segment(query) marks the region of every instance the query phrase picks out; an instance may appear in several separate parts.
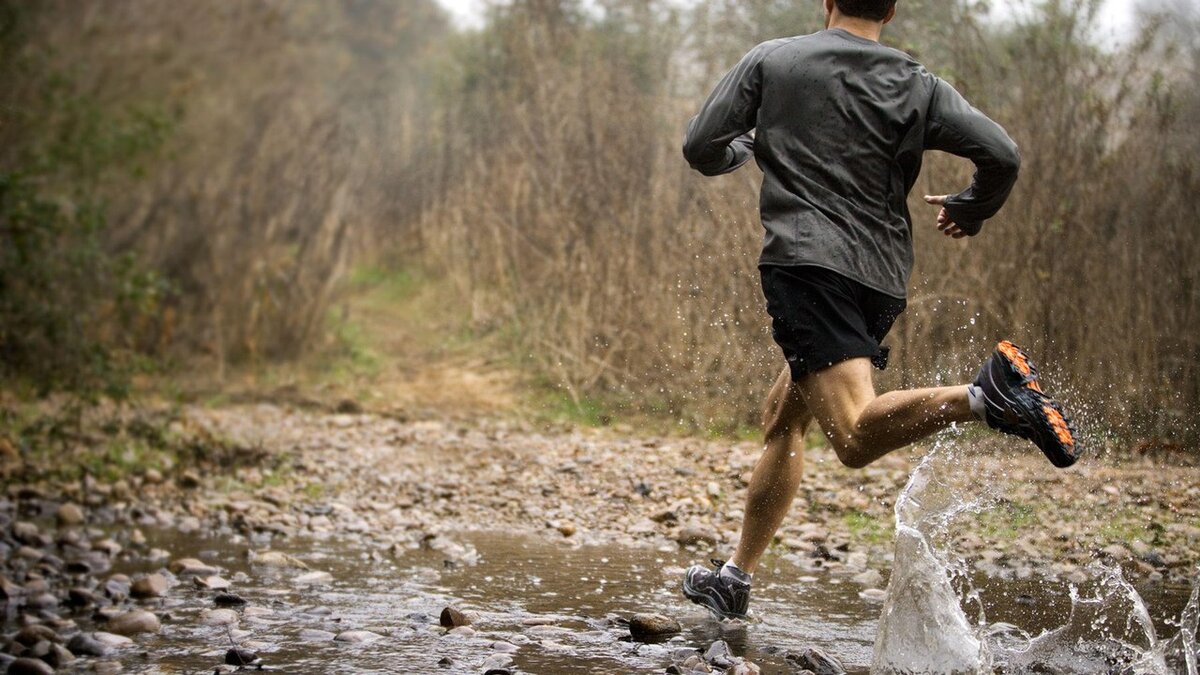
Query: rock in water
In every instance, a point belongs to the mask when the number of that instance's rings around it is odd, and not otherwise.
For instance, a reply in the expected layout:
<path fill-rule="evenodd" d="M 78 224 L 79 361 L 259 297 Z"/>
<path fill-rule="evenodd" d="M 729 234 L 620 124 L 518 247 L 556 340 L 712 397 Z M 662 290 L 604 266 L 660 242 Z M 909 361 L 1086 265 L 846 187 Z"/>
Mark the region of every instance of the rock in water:
<path fill-rule="evenodd" d="M 44 662 L 38 659 L 30 658 L 18 658 L 9 665 L 7 671 L 7 675 L 53 675 L 54 669 Z"/>
<path fill-rule="evenodd" d="M 646 613 L 634 615 L 630 620 L 629 627 L 631 636 L 635 639 L 640 640 L 652 639 L 675 634 L 681 632 L 681 626 L 678 621 L 660 614 Z"/>
<path fill-rule="evenodd" d="M 463 612 L 451 606 L 447 606 L 442 611 L 440 615 L 440 625 L 447 628 L 455 628 L 470 625 L 471 621 L 469 617 Z"/>
<path fill-rule="evenodd" d="M 247 604 L 246 600 L 235 593 L 221 592 L 214 597 L 214 603 L 219 606 L 239 606 Z"/>
<path fill-rule="evenodd" d="M 307 564 L 292 556 L 279 551 L 267 551 L 256 554 L 251 561 L 255 565 L 271 567 L 305 569 L 309 569 Z"/>
<path fill-rule="evenodd" d="M 130 588 L 130 593 L 133 598 L 148 598 L 161 597 L 166 595 L 168 588 L 168 583 L 166 578 L 162 575 L 157 573 L 153 573 L 134 581 Z"/>
<path fill-rule="evenodd" d="M 790 653 L 785 657 L 786 661 L 802 669 L 810 671 L 815 675 L 842 675 L 846 672 L 840 661 L 816 648 L 808 648 L 797 654 Z"/>
<path fill-rule="evenodd" d="M 197 576 L 193 578 L 193 583 L 196 587 L 210 590 L 223 591 L 229 589 L 231 585 L 230 582 L 217 575 L 211 575 L 209 576 Z"/>
<path fill-rule="evenodd" d="M 68 642 L 67 647 L 72 653 L 78 656 L 104 656 L 109 652 L 109 648 L 104 644 L 91 635 L 84 633 L 78 633 Z"/>
<path fill-rule="evenodd" d="M 224 626 L 231 625 L 236 626 L 239 620 L 239 617 L 236 611 L 231 609 L 208 609 L 201 612 L 201 624 L 209 626 Z"/>
<path fill-rule="evenodd" d="M 723 669 L 730 668 L 735 662 L 735 658 L 732 654 L 728 645 L 724 640 L 718 640 L 713 642 L 703 656 L 703 660 L 716 667 Z"/>
<path fill-rule="evenodd" d="M 350 630 L 338 634 L 334 637 L 334 641 L 350 643 L 359 643 L 370 642 L 381 638 L 382 636 L 374 632 L 363 630 Z"/>
<path fill-rule="evenodd" d="M 257 654 L 251 651 L 234 647 L 228 650 L 225 655 L 225 663 L 234 666 L 244 666 L 251 665 L 258 660 Z"/>
<path fill-rule="evenodd" d="M 109 620 L 105 627 L 108 631 L 118 635 L 126 636 L 141 633 L 157 633 L 161 628 L 161 624 L 157 616 L 150 612 L 142 610 L 131 610 Z"/>
<path fill-rule="evenodd" d="M 183 558 L 172 561 L 167 568 L 174 574 L 178 576 L 207 576 L 217 574 L 219 570 L 206 564 L 199 560 L 194 558 Z"/>

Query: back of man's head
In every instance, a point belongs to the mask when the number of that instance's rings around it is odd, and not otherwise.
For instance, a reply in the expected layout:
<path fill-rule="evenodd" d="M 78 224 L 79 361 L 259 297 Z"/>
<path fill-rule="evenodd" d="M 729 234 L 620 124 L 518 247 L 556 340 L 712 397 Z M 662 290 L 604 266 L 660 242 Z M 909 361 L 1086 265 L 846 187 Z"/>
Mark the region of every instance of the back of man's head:
<path fill-rule="evenodd" d="M 896 4 L 896 0 L 834 0 L 839 12 L 846 16 L 878 21 L 886 21 Z"/>

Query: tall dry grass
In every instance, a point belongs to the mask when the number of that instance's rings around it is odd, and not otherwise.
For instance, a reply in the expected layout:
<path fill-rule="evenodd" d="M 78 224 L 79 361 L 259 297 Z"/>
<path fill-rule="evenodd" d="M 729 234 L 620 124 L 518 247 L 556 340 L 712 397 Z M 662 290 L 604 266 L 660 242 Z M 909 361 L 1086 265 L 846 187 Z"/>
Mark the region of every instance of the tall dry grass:
<path fill-rule="evenodd" d="M 207 0 L 50 0 L 21 7 L 28 44 L 21 56 L 41 60 L 22 90 L 3 94 L 5 105 L 36 111 L 48 87 L 67 87 L 102 110 L 141 106 L 159 111 L 176 122 L 163 156 L 131 178 L 113 178 L 106 187 L 109 221 L 107 243 L 114 251 L 135 251 L 142 261 L 174 284 L 167 306 L 161 345 L 170 353 L 210 353 L 221 370 L 227 361 L 297 356 L 322 336 L 333 290 L 352 259 L 375 242 L 399 240 L 396 231 L 414 218 L 427 191 L 421 153 L 423 72 L 418 66 L 449 25 L 433 0 L 324 2 L 317 0 L 224 3 Z M 0 128 L 0 137 L 15 145 L 40 132 L 36 125 Z"/>
<path fill-rule="evenodd" d="M 427 254 L 457 283 L 478 327 L 509 330 L 529 361 L 578 400 L 598 396 L 616 405 L 665 411 L 699 428 L 754 422 L 761 395 L 782 362 L 770 341 L 755 266 L 761 234 L 757 224 L 755 169 L 709 181 L 689 172 L 678 151 L 682 128 L 715 79 L 713 53 L 730 51 L 731 34 L 747 49 L 756 41 L 795 31 L 779 24 L 777 3 L 704 3 L 694 15 L 619 10 L 641 5 L 613 2 L 599 19 L 570 2 L 517 2 L 494 9 L 488 27 L 459 46 L 442 102 L 447 111 L 434 140 L 453 161 L 447 193 L 420 221 Z M 1161 48 L 1164 34 L 1150 26 L 1141 40 L 1117 49 L 1097 47 L 1091 34 L 1096 3 L 1048 3 L 1025 21 L 997 27 L 966 6 L 954 6 L 955 31 L 916 10 L 897 26 L 894 43 L 916 53 L 1008 128 L 1023 150 L 1023 176 L 1007 208 L 975 239 L 950 243 L 935 233 L 929 208 L 915 200 L 917 267 L 906 314 L 893 330 L 894 366 L 880 379 L 888 387 L 964 380 L 997 338 L 1012 337 L 1030 346 L 1098 442 L 1107 434 L 1183 436 L 1196 434 L 1185 422 L 1200 397 L 1196 329 L 1200 238 L 1194 215 L 1200 192 L 1195 156 L 1195 63 Z M 956 159 L 933 157 L 915 192 L 944 193 L 965 187 L 971 168 Z"/>

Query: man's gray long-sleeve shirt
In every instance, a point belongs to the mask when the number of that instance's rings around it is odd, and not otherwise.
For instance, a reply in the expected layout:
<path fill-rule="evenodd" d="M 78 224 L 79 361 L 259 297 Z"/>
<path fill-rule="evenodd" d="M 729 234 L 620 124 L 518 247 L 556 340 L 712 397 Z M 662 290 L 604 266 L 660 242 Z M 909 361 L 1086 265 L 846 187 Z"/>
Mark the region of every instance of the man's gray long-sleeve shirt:
<path fill-rule="evenodd" d="M 911 217 L 905 201 L 920 171 L 924 150 L 943 150 L 972 160 L 977 169 L 970 187 L 950 197 L 944 208 L 952 220 L 970 236 L 1005 203 L 1020 168 L 1017 147 L 1000 126 L 969 105 L 957 91 L 902 52 L 836 28 L 804 36 L 773 40 L 754 47 L 722 80 L 688 127 L 683 153 L 691 166 L 707 176 L 731 172 L 754 156 L 764 174 L 760 201 L 761 219 L 766 232 L 760 264 L 813 265 L 829 268 L 890 296 L 905 298 L 913 261 Z"/>

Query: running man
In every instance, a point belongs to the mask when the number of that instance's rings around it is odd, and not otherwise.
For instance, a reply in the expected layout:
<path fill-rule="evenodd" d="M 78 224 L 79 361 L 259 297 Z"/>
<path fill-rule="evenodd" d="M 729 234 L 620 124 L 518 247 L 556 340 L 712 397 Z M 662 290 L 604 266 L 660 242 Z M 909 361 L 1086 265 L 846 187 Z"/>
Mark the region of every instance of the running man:
<path fill-rule="evenodd" d="M 871 368 L 886 366 L 887 350 L 879 344 L 903 309 L 913 258 L 911 217 L 905 201 L 917 178 L 924 150 L 942 150 L 971 160 L 977 169 L 970 187 L 956 194 L 924 197 L 938 208 L 937 229 L 949 238 L 972 236 L 1002 207 L 1017 178 L 1020 160 L 1017 148 L 1005 131 L 909 56 L 878 43 L 883 26 L 895 15 L 895 0 L 824 0 L 826 30 L 809 35 L 772 40 L 754 47 L 721 81 L 688 127 L 683 152 L 691 167 L 709 177 L 731 172 L 754 157 L 763 172 L 760 206 L 765 238 L 759 265 L 773 336 L 788 361 L 767 397 L 763 417 L 766 447 L 752 474 L 739 544 L 730 561 L 713 570 L 693 565 L 682 584 L 685 596 L 722 617 L 745 617 L 752 574 L 788 511 L 800 482 L 805 433 L 815 420 L 846 467 L 859 468 L 954 423 L 982 420 L 992 429 L 1033 441 L 1057 467 L 1071 466 L 1078 456 L 1073 428 L 1061 406 L 1041 389 L 1036 370 L 1025 353 L 1006 340 L 985 361 L 973 384 L 875 394 Z"/>

